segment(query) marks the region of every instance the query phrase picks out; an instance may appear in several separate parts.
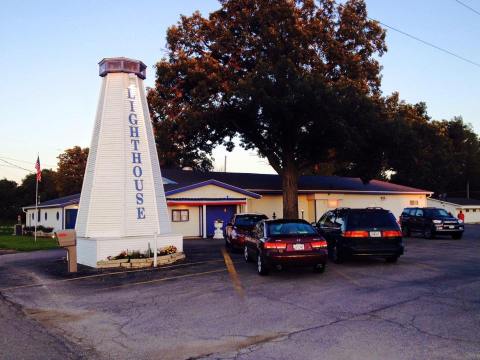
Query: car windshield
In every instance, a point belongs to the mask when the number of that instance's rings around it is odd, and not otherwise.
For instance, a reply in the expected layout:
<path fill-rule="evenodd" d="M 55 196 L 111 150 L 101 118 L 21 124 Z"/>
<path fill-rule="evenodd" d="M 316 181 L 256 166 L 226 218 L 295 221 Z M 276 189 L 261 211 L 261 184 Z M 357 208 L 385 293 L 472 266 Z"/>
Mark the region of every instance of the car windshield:
<path fill-rule="evenodd" d="M 235 225 L 243 227 L 252 227 L 257 223 L 262 220 L 268 218 L 264 215 L 250 215 L 246 216 L 237 216 L 235 220 Z"/>
<path fill-rule="evenodd" d="M 443 209 L 425 209 L 425 214 L 430 217 L 450 217 L 450 214 L 446 211 Z"/>
<path fill-rule="evenodd" d="M 310 224 L 299 222 L 287 222 L 283 223 L 272 223 L 268 224 L 268 234 L 271 236 L 298 235 L 315 235 L 316 231 Z"/>
<path fill-rule="evenodd" d="M 398 227 L 396 220 L 394 216 L 391 212 L 383 211 L 354 211 L 348 214 L 348 228 L 385 228 Z"/>

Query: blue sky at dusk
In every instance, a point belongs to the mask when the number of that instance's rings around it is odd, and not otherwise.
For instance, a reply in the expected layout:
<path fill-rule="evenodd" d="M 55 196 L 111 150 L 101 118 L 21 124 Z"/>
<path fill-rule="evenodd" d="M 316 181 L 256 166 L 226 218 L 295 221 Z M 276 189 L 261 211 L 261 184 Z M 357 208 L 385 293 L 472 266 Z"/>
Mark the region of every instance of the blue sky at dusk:
<path fill-rule="evenodd" d="M 0 157 L 33 171 L 37 153 L 40 153 L 42 167 L 55 168 L 58 154 L 73 145 L 89 146 L 100 86 L 97 62 L 105 57 L 124 56 L 141 60 L 148 65 L 146 87 L 154 84 L 153 64 L 165 54 L 165 36 L 167 28 L 178 21 L 180 14 L 188 15 L 198 9 L 205 15 L 219 7 L 218 2 L 213 0 L 141 1 L 6 1 L 2 2 L 0 17 L 0 66 L 2 70 L 0 89 L 1 130 Z M 460 115 L 480 132 L 479 101 L 480 68 L 428 47 L 389 29 L 387 35 L 388 53 L 380 59 L 383 66 L 383 90 L 385 94 L 398 91 L 401 97 L 410 102 L 426 101 L 431 117 L 437 119 L 447 119 Z M 369 16 L 454 52 L 480 64 L 480 16 L 462 6 L 454 0 L 425 0 L 419 1 L 367 0 Z M 236 151 L 228 154 L 228 171 L 272 172 L 265 162 L 244 151 Z M 28 173 L 1 162 L 0 177 L 19 181 Z M 224 151 L 219 148 L 215 153 L 217 169 L 223 166 Z M 480 1 L 463 0 L 467 4 L 480 11 Z"/>

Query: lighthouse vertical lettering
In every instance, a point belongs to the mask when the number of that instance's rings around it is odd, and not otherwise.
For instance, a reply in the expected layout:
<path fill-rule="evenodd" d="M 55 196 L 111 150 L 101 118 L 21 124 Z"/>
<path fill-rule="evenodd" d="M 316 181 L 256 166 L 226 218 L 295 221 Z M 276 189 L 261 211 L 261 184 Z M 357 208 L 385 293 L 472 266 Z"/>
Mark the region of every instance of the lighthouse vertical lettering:
<path fill-rule="evenodd" d="M 135 95 L 132 95 L 130 86 L 127 90 L 127 98 L 130 106 L 128 118 L 131 150 L 132 170 L 134 178 L 134 185 L 136 192 L 135 197 L 137 208 L 137 219 L 145 219 L 145 208 L 142 206 L 144 202 L 143 185 L 143 174 L 141 154 L 139 147 L 140 139 L 139 134 L 138 117 L 134 107 L 135 101 Z"/>

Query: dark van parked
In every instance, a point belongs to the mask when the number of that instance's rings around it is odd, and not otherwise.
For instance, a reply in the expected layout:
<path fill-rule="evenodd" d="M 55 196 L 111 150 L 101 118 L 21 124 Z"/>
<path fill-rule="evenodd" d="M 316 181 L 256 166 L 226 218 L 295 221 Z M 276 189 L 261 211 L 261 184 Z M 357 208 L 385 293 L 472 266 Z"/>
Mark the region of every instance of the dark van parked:
<path fill-rule="evenodd" d="M 314 227 L 306 221 L 297 219 L 292 220 L 284 219 L 276 220 L 264 220 L 257 223 L 251 235 L 246 237 L 244 252 L 245 261 L 248 262 L 255 259 L 257 263 L 257 270 L 260 275 L 267 275 L 270 269 L 274 266 L 312 266 L 315 271 L 320 272 L 324 271 L 327 258 L 327 243 L 318 233 Z"/>
<path fill-rule="evenodd" d="M 414 207 L 412 208 L 405 208 L 400 217 L 400 221 L 403 232 L 406 236 L 410 236 L 413 233 L 420 233 L 426 238 L 435 238 L 436 235 L 448 235 L 455 239 L 461 239 L 464 231 L 464 225 L 462 221 L 457 219 L 445 210 L 440 208 L 428 207 L 422 208 Z"/>
<path fill-rule="evenodd" d="M 401 229 L 394 216 L 390 211 L 379 208 L 369 208 L 359 209 L 341 208 L 325 213 L 316 224 L 316 226 L 322 236 L 327 240 L 329 257 L 336 263 L 340 263 L 346 258 L 352 256 L 374 256 L 383 257 L 389 262 L 396 262 L 404 252 Z"/>

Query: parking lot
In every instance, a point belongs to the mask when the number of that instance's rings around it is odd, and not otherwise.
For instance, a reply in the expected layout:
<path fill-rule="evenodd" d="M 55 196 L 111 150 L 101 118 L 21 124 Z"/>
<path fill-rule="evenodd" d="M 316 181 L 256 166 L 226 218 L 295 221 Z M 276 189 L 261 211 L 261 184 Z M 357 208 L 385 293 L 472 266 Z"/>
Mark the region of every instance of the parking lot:
<path fill-rule="evenodd" d="M 185 240 L 186 262 L 156 269 L 129 271 L 100 271 L 81 267 L 78 275 L 66 275 L 61 250 L 1 255 L 0 260 L 0 307 L 7 316 L 1 316 L 2 359 L 40 358 L 35 342 L 42 342 L 51 352 L 45 358 L 172 359 L 480 359 L 480 225 L 472 225 L 467 227 L 463 240 L 406 238 L 406 253 L 397 264 L 387 264 L 384 260 L 368 259 L 353 260 L 339 265 L 329 263 L 325 274 L 317 274 L 309 269 L 274 271 L 267 277 L 257 276 L 254 264 L 245 264 L 240 253 L 231 256 L 237 277 L 231 277 L 222 254 L 223 242 L 215 240 Z M 30 340 L 26 347 L 23 338 Z"/>

